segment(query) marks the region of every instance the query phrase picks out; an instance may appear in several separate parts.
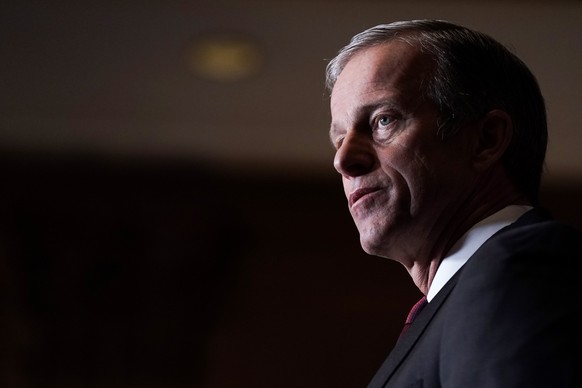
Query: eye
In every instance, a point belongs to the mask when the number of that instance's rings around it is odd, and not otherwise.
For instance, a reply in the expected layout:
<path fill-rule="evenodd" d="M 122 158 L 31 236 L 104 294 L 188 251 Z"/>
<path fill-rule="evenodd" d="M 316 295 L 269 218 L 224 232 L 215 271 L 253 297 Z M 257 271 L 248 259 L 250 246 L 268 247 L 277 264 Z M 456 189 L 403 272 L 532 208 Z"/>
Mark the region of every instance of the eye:
<path fill-rule="evenodd" d="M 375 141 L 381 143 L 385 143 L 390 141 L 395 135 L 398 131 L 399 116 L 395 114 L 383 112 L 373 117 L 371 124 L 372 135 Z"/>
<path fill-rule="evenodd" d="M 389 129 L 390 125 L 391 127 L 396 120 L 396 118 L 392 115 L 386 114 L 382 114 L 375 117 L 374 118 L 371 123 L 372 131 L 377 132 L 377 131 L 381 131 Z"/>
<path fill-rule="evenodd" d="M 378 125 L 383 127 L 388 125 L 393 121 L 391 117 L 387 116 L 381 116 L 378 120 Z"/>
<path fill-rule="evenodd" d="M 330 136 L 330 142 L 334 149 L 338 150 L 341 146 L 343 142 L 345 136 L 343 135 L 339 135 L 339 134 L 336 136 Z"/>
<path fill-rule="evenodd" d="M 334 139 L 336 140 L 332 142 L 333 145 L 336 150 L 340 148 L 343 142 L 343 137 L 338 137 L 340 138 Z"/>

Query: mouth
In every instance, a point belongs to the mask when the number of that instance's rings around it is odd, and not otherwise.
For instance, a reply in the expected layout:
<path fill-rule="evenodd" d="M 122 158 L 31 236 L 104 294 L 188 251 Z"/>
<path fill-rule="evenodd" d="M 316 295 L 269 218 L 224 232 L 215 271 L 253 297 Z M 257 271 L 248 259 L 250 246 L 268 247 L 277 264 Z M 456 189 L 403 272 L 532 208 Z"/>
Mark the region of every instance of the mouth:
<path fill-rule="evenodd" d="M 369 194 L 376 192 L 380 190 L 380 188 L 376 187 L 371 187 L 369 188 L 360 188 L 352 192 L 349 196 L 349 200 L 348 201 L 350 209 L 354 204 L 355 204 L 362 198 Z"/>

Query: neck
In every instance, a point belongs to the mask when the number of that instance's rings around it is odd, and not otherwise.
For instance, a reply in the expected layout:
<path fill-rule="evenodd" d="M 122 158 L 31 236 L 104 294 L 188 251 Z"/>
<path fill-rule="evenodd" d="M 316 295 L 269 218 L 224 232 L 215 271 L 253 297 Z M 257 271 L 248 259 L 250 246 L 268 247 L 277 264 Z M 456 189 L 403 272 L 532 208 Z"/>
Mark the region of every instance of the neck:
<path fill-rule="evenodd" d="M 457 241 L 471 228 L 480 221 L 510 205 L 532 205 L 527 199 L 515 189 L 514 185 L 510 183 L 504 174 L 492 174 L 486 179 L 482 179 L 466 197 L 464 201 L 452 204 L 443 217 L 446 221 L 440 224 L 436 240 L 428 254 L 419 256 L 409 264 L 403 262 L 414 282 L 421 292 L 426 295 L 430 287 L 442 260 Z"/>

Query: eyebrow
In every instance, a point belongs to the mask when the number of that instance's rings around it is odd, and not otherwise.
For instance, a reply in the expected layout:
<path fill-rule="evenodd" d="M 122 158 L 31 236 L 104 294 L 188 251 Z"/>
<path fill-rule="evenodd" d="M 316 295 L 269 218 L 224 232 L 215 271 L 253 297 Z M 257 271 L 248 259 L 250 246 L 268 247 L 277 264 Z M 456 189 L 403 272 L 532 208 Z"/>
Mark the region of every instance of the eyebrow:
<path fill-rule="evenodd" d="M 389 99 L 384 99 L 368 104 L 357 107 L 355 114 L 358 118 L 365 115 L 369 115 L 371 111 L 372 112 L 382 109 L 390 109 L 397 110 L 401 112 L 403 111 L 402 105 L 397 103 L 391 98 Z M 330 139 L 333 145 L 334 137 L 343 132 L 342 130 L 338 129 L 338 125 L 336 123 L 332 122 L 330 126 L 329 135 Z"/>

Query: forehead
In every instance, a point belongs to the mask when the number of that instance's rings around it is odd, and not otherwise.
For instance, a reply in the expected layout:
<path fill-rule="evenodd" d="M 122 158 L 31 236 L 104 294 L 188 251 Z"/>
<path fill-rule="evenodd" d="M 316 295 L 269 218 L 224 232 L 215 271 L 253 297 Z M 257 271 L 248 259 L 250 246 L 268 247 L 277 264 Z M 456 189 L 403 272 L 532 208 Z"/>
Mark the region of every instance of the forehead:
<path fill-rule="evenodd" d="M 348 96 L 361 98 L 365 96 L 377 93 L 394 93 L 418 97 L 427 74 L 432 70 L 433 64 L 428 55 L 424 54 L 416 47 L 402 41 L 392 41 L 361 50 L 352 56 L 348 61 L 338 77 L 331 94 L 332 106 L 334 101 Z"/>

